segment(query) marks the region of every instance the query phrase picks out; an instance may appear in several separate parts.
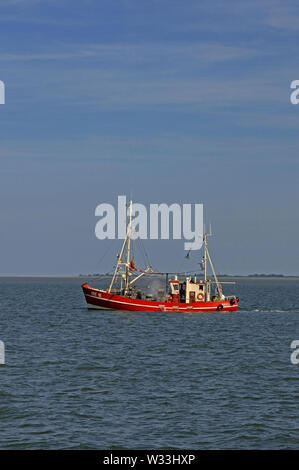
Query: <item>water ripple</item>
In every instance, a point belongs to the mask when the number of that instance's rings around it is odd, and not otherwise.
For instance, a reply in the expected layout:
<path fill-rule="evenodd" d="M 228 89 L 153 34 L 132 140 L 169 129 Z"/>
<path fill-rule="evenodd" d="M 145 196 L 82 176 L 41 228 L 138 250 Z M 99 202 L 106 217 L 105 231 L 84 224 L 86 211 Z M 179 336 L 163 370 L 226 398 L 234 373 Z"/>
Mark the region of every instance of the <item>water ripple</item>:
<path fill-rule="evenodd" d="M 74 279 L 55 280 L 17 280 L 1 279 L 0 284 L 0 338 L 6 344 L 6 365 L 0 368 L 1 385 L 0 390 L 0 449 L 125 449 L 129 448 L 178 449 L 234 449 L 243 448 L 298 449 L 299 398 L 298 385 L 299 366 L 290 364 L 290 344 L 293 339 L 299 339 L 299 283 L 294 281 L 282 283 L 263 281 L 243 280 L 237 288 L 242 306 L 237 314 L 187 314 L 108 312 L 87 311 L 80 288 L 80 280 Z"/>

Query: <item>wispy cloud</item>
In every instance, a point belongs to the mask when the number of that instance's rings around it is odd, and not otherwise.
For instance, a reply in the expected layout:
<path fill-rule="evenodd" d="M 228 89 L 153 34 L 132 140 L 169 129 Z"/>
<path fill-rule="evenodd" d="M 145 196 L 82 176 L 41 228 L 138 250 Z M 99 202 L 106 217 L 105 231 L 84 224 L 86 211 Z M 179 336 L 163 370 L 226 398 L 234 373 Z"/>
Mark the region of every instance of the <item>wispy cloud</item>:
<path fill-rule="evenodd" d="M 33 53 L 1 54 L 2 69 L 10 74 L 11 96 L 12 100 L 39 102 L 50 101 L 58 103 L 84 105 L 105 109 L 131 109 L 143 107 L 150 108 L 160 106 L 188 106 L 190 110 L 194 109 L 207 110 L 218 109 L 222 106 L 238 106 L 246 104 L 272 102 L 274 96 L 276 102 L 288 100 L 288 83 L 281 78 L 272 65 L 273 73 L 263 68 L 257 74 L 251 66 L 251 61 L 273 55 L 271 50 L 261 51 L 254 47 L 205 43 L 181 44 L 175 43 L 117 44 L 92 44 L 57 47 L 52 51 L 37 51 Z M 19 85 L 15 80 L 22 68 L 22 89 L 26 88 L 26 95 L 16 98 L 17 90 Z"/>
<path fill-rule="evenodd" d="M 28 5 L 32 5 L 32 4 L 40 2 L 40 0 L 0 0 L 0 7 L 13 6 L 19 4 Z"/>
<path fill-rule="evenodd" d="M 299 5 L 291 5 L 286 3 L 282 4 L 276 5 L 272 8 L 267 17 L 265 23 L 272 27 L 292 31 L 298 31 L 299 25 Z"/>
<path fill-rule="evenodd" d="M 194 42 L 190 44 L 162 43 L 151 43 L 138 44 L 130 43 L 106 44 L 92 44 L 63 46 L 59 45 L 55 51 L 41 51 L 29 54 L 23 53 L 12 53 L 0 54 L 0 61 L 16 61 L 57 60 L 89 58 L 109 60 L 111 64 L 114 60 L 128 63 L 133 61 L 137 64 L 138 62 L 155 61 L 161 59 L 170 61 L 176 58 L 179 60 L 185 60 L 188 58 L 205 62 L 220 62 L 227 61 L 242 60 L 259 56 L 266 54 L 254 47 L 226 45 L 214 43 L 198 43 Z"/>

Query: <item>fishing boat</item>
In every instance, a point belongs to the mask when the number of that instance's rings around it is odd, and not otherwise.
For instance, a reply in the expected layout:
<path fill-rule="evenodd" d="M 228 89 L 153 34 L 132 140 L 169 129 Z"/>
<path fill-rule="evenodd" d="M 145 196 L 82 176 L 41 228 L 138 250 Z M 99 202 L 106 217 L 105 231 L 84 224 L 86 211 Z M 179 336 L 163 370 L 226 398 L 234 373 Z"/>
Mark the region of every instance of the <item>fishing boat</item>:
<path fill-rule="evenodd" d="M 117 256 L 116 264 L 109 287 L 105 290 L 90 286 L 87 282 L 81 285 L 89 309 L 135 311 L 190 312 L 236 312 L 239 298 L 234 295 L 227 296 L 223 294 L 222 284 L 235 284 L 231 282 L 219 282 L 207 247 L 207 233 L 203 233 L 203 246 L 204 252 L 201 264 L 203 272 L 202 279 L 197 279 L 196 275 L 192 276 L 188 275 L 183 276 L 178 273 L 165 273 L 157 272 L 149 265 L 142 270 L 137 268 L 131 256 L 132 212 L 132 201 L 130 201 L 128 221 L 126 235 L 120 252 Z M 162 288 L 156 290 L 154 294 L 142 291 L 136 287 L 136 283 L 141 277 L 146 276 L 159 276 L 159 280 L 163 277 Z M 213 278 L 209 280 L 208 273 L 208 263 L 212 272 Z M 120 285 L 116 286 L 116 280 L 120 281 Z"/>

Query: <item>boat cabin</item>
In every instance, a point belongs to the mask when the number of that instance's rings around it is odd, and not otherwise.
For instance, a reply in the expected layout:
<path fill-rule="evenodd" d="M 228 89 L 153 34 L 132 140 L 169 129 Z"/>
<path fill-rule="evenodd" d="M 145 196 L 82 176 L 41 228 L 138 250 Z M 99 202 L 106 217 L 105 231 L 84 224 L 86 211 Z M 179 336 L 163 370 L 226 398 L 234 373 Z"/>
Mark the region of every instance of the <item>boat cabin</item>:
<path fill-rule="evenodd" d="M 193 303 L 195 302 L 209 300 L 209 293 L 203 280 L 197 282 L 196 278 L 186 277 L 184 281 L 179 281 L 176 275 L 175 278 L 169 281 L 169 301 L 175 302 L 188 303 Z M 207 299 L 204 298 L 207 296 Z"/>

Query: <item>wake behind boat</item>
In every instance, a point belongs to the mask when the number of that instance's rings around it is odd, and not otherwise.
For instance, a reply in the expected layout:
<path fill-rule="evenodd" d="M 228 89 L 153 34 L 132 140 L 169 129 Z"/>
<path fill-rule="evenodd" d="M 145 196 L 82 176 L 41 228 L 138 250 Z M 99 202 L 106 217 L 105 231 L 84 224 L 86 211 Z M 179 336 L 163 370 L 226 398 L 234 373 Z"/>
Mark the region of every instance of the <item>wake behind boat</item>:
<path fill-rule="evenodd" d="M 132 224 L 132 201 L 130 201 L 129 217 L 126 236 L 121 251 L 117 256 L 116 266 L 109 286 L 106 290 L 95 288 L 84 282 L 82 286 L 88 308 L 93 309 L 109 310 L 142 311 L 185 312 L 219 312 L 236 311 L 238 307 L 238 298 L 234 296 L 224 296 L 222 286 L 217 277 L 207 246 L 207 232 L 203 236 L 204 254 L 202 264 L 204 272 L 203 279 L 197 280 L 197 277 L 186 276 L 182 277 L 177 274 L 155 272 L 151 266 L 147 266 L 144 270 L 136 269 L 134 260 L 130 260 Z M 145 275 L 156 276 L 165 276 L 165 282 L 164 287 L 156 291 L 155 295 L 149 294 L 136 287 L 136 282 Z M 211 268 L 214 280 L 208 279 L 207 272 L 208 263 Z M 120 287 L 114 287 L 119 277 L 120 279 Z M 217 292 L 212 293 L 214 287 Z"/>

